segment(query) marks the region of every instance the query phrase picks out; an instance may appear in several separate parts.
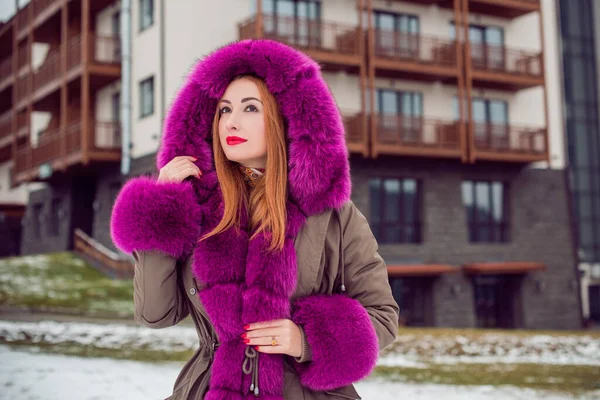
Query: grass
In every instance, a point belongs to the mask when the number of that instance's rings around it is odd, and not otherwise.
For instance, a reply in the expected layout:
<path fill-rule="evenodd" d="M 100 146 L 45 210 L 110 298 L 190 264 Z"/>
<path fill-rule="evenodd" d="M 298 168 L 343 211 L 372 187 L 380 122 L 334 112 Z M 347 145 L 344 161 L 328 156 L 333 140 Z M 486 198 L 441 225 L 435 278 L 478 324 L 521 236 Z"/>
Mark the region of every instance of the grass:
<path fill-rule="evenodd" d="M 0 306 L 12 308 L 23 308 L 33 311 L 65 313 L 92 317 L 115 318 L 133 318 L 133 287 L 132 280 L 115 280 L 104 275 L 70 252 L 59 252 L 41 255 L 14 257 L 0 259 Z"/>
<path fill-rule="evenodd" d="M 507 385 L 574 395 L 581 395 L 588 391 L 600 389 L 600 368 L 596 366 L 566 365 L 531 364 L 438 364 L 428 363 L 426 368 L 394 367 L 378 366 L 372 375 L 392 381 L 457 385 L 490 385 L 494 386 Z"/>

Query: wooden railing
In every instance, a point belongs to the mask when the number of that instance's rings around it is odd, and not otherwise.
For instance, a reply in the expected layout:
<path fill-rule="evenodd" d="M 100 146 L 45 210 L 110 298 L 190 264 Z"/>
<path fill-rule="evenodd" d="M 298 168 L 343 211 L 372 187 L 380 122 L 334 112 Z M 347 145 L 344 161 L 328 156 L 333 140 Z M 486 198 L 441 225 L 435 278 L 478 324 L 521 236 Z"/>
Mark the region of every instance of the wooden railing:
<path fill-rule="evenodd" d="M 127 258 L 119 255 L 92 238 L 80 229 L 76 227 L 74 234 L 74 250 L 92 259 L 103 271 L 119 278 L 129 278 L 133 276 L 134 270 L 134 263 Z"/>
<path fill-rule="evenodd" d="M 473 130 L 475 147 L 477 150 L 507 152 L 518 152 L 530 154 L 544 154 L 546 151 L 546 128 L 535 128 L 503 124 L 496 124 L 474 123 Z"/>
<path fill-rule="evenodd" d="M 360 29 L 356 26 L 317 20 L 270 14 L 263 14 L 263 23 L 262 37 L 283 42 L 289 45 L 303 49 L 312 49 L 345 54 L 360 55 Z M 239 31 L 240 39 L 247 39 L 256 37 L 256 29 L 257 17 L 253 16 L 239 24 Z"/>
<path fill-rule="evenodd" d="M 120 39 L 118 36 L 96 35 L 91 32 L 89 36 L 90 44 L 89 48 L 91 49 L 93 56 L 93 60 L 98 63 L 120 63 L 121 58 Z"/>
<path fill-rule="evenodd" d="M 12 59 L 9 55 L 9 57 L 5 57 L 1 62 L 0 60 L 0 82 L 1 82 L 10 77 L 12 73 Z"/>
<path fill-rule="evenodd" d="M 67 69 L 69 70 L 81 64 L 81 35 L 77 35 L 70 38 L 67 43 Z"/>
<path fill-rule="evenodd" d="M 455 149 L 460 146 L 460 123 L 457 121 L 434 119 L 419 117 L 396 115 L 374 114 L 377 133 L 374 138 L 379 145 L 393 145 L 429 148 L 446 148 Z"/>
<path fill-rule="evenodd" d="M 457 41 L 419 34 L 415 34 L 399 32 L 387 30 L 378 29 L 374 30 L 375 42 L 375 57 L 381 57 L 388 58 L 440 65 L 455 66 L 457 62 L 456 55 L 456 51 Z"/>
<path fill-rule="evenodd" d="M 486 71 L 510 73 L 520 75 L 534 76 L 538 77 L 543 75 L 542 66 L 541 53 L 536 53 L 510 49 L 503 46 L 498 46 L 486 44 L 471 44 L 471 56 L 473 69 Z"/>
<path fill-rule="evenodd" d="M 11 135 L 12 131 L 12 113 L 10 110 L 0 115 L 0 138 L 6 137 Z"/>
<path fill-rule="evenodd" d="M 37 90 L 48 83 L 58 78 L 60 75 L 61 70 L 60 65 L 60 48 L 50 51 L 43 63 L 34 74 L 33 79 L 33 86 L 34 90 Z"/>
<path fill-rule="evenodd" d="M 343 118 L 346 134 L 346 140 L 348 144 L 361 144 L 365 143 L 365 138 L 366 132 L 363 126 L 365 115 L 364 113 L 358 113 L 353 115 L 345 115 Z"/>
<path fill-rule="evenodd" d="M 56 0 L 33 0 L 31 1 L 33 8 L 33 17 L 34 19 L 44 12 L 49 6 L 58 1 Z"/>
<path fill-rule="evenodd" d="M 68 155 L 75 152 L 81 150 L 81 138 L 82 134 L 81 129 L 81 122 L 79 119 L 68 124 L 66 128 L 65 140 L 66 142 L 66 151 Z"/>
<path fill-rule="evenodd" d="M 16 94 L 15 98 L 16 102 L 18 102 L 24 99 L 28 96 L 28 76 L 26 75 L 18 78 L 17 77 L 16 88 Z"/>
<path fill-rule="evenodd" d="M 94 128 L 95 144 L 96 149 L 117 149 L 121 148 L 121 131 L 120 122 L 117 121 L 111 122 L 96 121 L 91 124 Z"/>
<path fill-rule="evenodd" d="M 23 67 L 27 66 L 28 62 L 28 46 L 24 45 L 26 46 L 19 46 L 18 49 L 17 57 L 17 61 L 18 67 L 17 65 L 18 70 L 22 69 Z"/>

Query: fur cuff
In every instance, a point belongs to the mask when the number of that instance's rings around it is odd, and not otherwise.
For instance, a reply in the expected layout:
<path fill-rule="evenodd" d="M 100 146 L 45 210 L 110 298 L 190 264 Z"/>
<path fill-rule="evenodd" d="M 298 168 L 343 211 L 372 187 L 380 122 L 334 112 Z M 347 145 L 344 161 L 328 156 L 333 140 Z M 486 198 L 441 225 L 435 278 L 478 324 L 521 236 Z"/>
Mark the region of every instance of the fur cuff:
<path fill-rule="evenodd" d="M 172 257 L 179 259 L 191 252 L 200 234 L 202 218 L 201 208 L 196 197 L 193 186 L 190 182 L 174 183 L 158 183 L 155 179 L 147 177 L 138 177 L 130 180 L 124 185 L 113 206 L 110 226 L 112 239 L 115 245 L 126 253 L 131 253 L 135 250 L 147 251 L 158 250 Z"/>
<path fill-rule="evenodd" d="M 312 390 L 328 390 L 345 386 L 362 379 L 369 375 L 375 366 L 379 354 L 378 342 L 375 329 L 366 310 L 360 302 L 344 295 L 312 295 L 297 299 L 292 306 L 292 320 L 304 329 L 307 341 L 312 351 L 312 360 L 305 363 L 294 363 L 294 367 L 299 375 L 301 383 Z"/>

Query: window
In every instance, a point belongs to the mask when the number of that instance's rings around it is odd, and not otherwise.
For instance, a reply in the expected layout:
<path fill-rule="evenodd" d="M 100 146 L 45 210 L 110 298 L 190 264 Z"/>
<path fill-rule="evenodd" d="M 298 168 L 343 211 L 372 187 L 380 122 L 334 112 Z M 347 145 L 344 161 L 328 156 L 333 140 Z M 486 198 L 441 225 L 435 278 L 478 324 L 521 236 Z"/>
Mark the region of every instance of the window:
<path fill-rule="evenodd" d="M 411 179 L 383 178 L 371 178 L 369 182 L 370 206 L 370 224 L 376 238 L 381 243 L 421 243 L 422 222 L 421 217 L 421 185 L 417 180 Z"/>
<path fill-rule="evenodd" d="M 141 82 L 140 83 L 140 118 L 144 117 L 154 114 L 154 78 L 150 77 Z"/>
<path fill-rule="evenodd" d="M 379 112 L 379 127 L 380 139 L 387 142 L 386 138 L 397 138 L 400 134 L 401 142 L 421 142 L 423 106 L 422 94 L 418 92 L 407 92 L 382 89 L 378 89 L 376 99 L 377 108 Z"/>
<path fill-rule="evenodd" d="M 139 4 L 140 4 L 139 10 L 140 16 L 140 21 L 139 19 L 140 27 L 140 31 L 142 31 L 153 25 L 154 9 L 154 0 L 140 0 Z"/>
<path fill-rule="evenodd" d="M 463 204 L 466 212 L 469 236 L 469 241 L 474 243 L 483 242 L 508 242 L 508 185 L 502 182 L 472 181 L 463 181 L 462 186 L 462 196 Z"/>
<path fill-rule="evenodd" d="M 34 237 L 38 239 L 41 238 L 41 234 L 42 216 L 43 204 L 39 203 L 33 205 L 33 225 Z"/>
<path fill-rule="evenodd" d="M 420 28 L 418 16 L 413 15 L 401 14 L 379 11 L 374 11 L 375 36 L 376 44 L 376 52 L 380 55 L 388 55 L 398 57 L 418 57 L 419 53 L 419 34 Z"/>
<path fill-rule="evenodd" d="M 472 113 L 474 124 L 475 141 L 477 148 L 498 149 L 505 149 L 509 147 L 508 102 L 501 100 L 497 100 L 474 98 L 472 101 Z"/>
<path fill-rule="evenodd" d="M 319 47 L 321 43 L 321 6 L 320 1 L 310 0 L 263 0 L 264 25 L 265 35 L 270 38 L 286 42 L 293 45 Z"/>
<path fill-rule="evenodd" d="M 501 27 L 469 25 L 469 37 L 473 67 L 477 68 L 490 69 L 505 70 L 506 52 L 504 38 L 504 29 Z M 450 31 L 452 39 L 456 39 L 456 29 L 453 21 L 451 27 Z"/>
<path fill-rule="evenodd" d="M 61 204 L 61 200 L 57 198 L 52 199 L 51 208 L 50 218 L 48 227 L 48 231 L 49 235 L 55 236 L 59 236 L 59 229 Z"/>

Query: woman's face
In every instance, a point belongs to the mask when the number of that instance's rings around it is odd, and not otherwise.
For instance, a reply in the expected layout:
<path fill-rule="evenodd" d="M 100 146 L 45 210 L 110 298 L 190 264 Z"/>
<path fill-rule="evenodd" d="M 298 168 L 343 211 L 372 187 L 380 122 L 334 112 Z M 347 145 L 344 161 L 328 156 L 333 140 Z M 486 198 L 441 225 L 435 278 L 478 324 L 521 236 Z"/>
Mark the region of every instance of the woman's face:
<path fill-rule="evenodd" d="M 231 82 L 219 103 L 218 110 L 220 116 L 218 125 L 220 142 L 226 156 L 231 161 L 237 162 L 247 167 L 260 168 L 266 168 L 266 146 L 264 116 L 264 109 L 257 85 L 248 79 L 241 78 Z"/>

